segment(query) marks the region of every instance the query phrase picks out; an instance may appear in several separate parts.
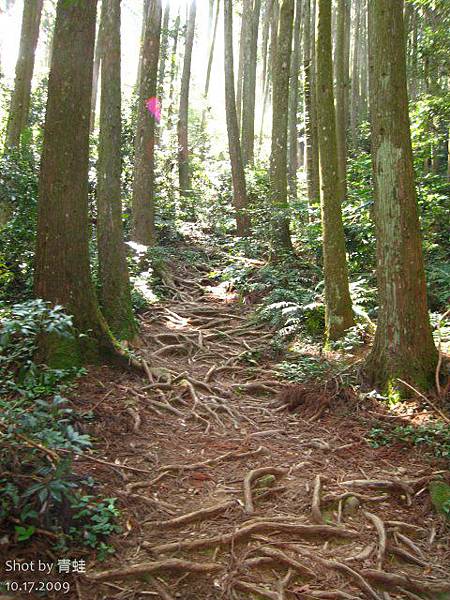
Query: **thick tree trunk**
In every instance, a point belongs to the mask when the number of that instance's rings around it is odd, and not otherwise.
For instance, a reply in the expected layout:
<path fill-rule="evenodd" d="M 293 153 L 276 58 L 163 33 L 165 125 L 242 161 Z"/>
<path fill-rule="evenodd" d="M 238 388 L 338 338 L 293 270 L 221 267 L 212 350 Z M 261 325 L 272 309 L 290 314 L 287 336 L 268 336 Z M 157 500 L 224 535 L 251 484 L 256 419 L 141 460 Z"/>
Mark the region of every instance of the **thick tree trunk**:
<path fill-rule="evenodd" d="M 341 202 L 346 196 L 347 184 L 346 180 L 347 166 L 347 138 L 348 116 L 349 92 L 349 62 L 348 58 L 349 36 L 349 32 L 348 25 L 350 20 L 349 13 L 349 0 L 338 0 L 336 51 L 335 55 L 336 105 L 336 124 L 338 159 L 338 174 L 341 186 L 342 197 Z"/>
<path fill-rule="evenodd" d="M 150 0 L 143 0 L 142 11 L 142 18 L 140 40 L 139 58 L 138 65 L 136 83 L 136 90 L 139 94 L 139 87 L 141 79 L 142 73 L 142 67 L 143 55 L 145 32 L 146 26 L 149 8 Z"/>
<path fill-rule="evenodd" d="M 309 205 L 318 203 L 320 195 L 319 180 L 319 165 L 318 142 L 316 101 L 315 78 L 315 61 L 314 57 L 315 53 L 312 42 L 314 38 L 314 26 L 310 26 L 314 21 L 311 14 L 311 0 L 304 0 L 304 78 L 305 144 L 308 197 Z"/>
<path fill-rule="evenodd" d="M 62 305 L 73 318 L 76 329 L 86 335 L 76 344 L 46 338 L 42 352 L 47 364 L 62 366 L 72 365 L 83 358 L 88 360 L 105 353 L 114 354 L 114 345 L 97 303 L 91 278 L 89 258 L 88 191 L 89 146 L 89 129 L 96 16 L 96 0 L 67 4 L 66 0 L 58 0 L 54 39 L 54 49 L 48 87 L 48 98 L 40 178 L 35 277 L 35 294 L 54 305 Z"/>
<path fill-rule="evenodd" d="M 331 12 L 332 0 L 318 0 L 318 12 L 316 38 L 317 68 L 317 94 L 320 99 L 318 106 L 318 131 L 321 190 L 320 188 L 323 238 L 326 336 L 327 341 L 341 338 L 347 329 L 353 326 L 352 304 L 350 298 L 343 225 L 341 208 L 342 188 L 339 181 L 335 113 L 333 93 L 332 47 L 331 38 Z"/>
<path fill-rule="evenodd" d="M 372 125 L 372 154 L 375 189 L 375 215 L 377 238 L 377 264 L 379 303 L 378 323 L 373 347 L 366 363 L 366 372 L 371 383 L 383 389 L 399 386 L 397 377 L 421 388 L 427 387 L 432 383 L 437 360 L 437 353 L 432 336 L 428 313 L 421 238 L 415 187 L 408 110 L 403 15 L 403 0 L 378 0 L 369 4 L 370 93 Z"/>
<path fill-rule="evenodd" d="M 16 65 L 14 90 L 13 90 L 7 128 L 6 145 L 11 148 L 19 146 L 22 132 L 27 127 L 29 112 L 32 81 L 35 59 L 35 53 L 38 41 L 41 17 L 43 4 L 43 0 L 27 0 L 24 4 L 19 53 Z"/>
<path fill-rule="evenodd" d="M 143 45 L 141 79 L 139 87 L 137 126 L 135 145 L 135 158 L 132 207 L 133 219 L 133 240 L 141 244 L 149 246 L 154 245 L 156 240 L 155 223 L 154 163 L 155 135 L 155 118 L 149 111 L 146 105 L 147 100 L 156 96 L 160 41 L 162 10 L 161 0 L 150 0 Z"/>
<path fill-rule="evenodd" d="M 235 95 L 234 72 L 233 39 L 233 29 L 232 0 L 224 0 L 224 53 L 225 87 L 226 114 L 230 160 L 231 164 L 233 191 L 233 201 L 236 214 L 237 236 L 245 236 L 249 234 L 249 220 L 245 211 L 247 204 L 246 184 L 241 152 Z"/>
<path fill-rule="evenodd" d="M 282 0 L 280 7 L 279 24 L 276 43 L 276 49 L 272 66 L 273 87 L 272 92 L 272 140 L 270 164 L 270 175 L 271 199 L 274 210 L 273 222 L 274 234 L 277 243 L 276 252 L 282 249 L 289 251 L 293 251 L 289 228 L 287 184 L 287 139 L 290 65 L 294 14 L 294 0 Z"/>
<path fill-rule="evenodd" d="M 118 339 L 132 340 L 137 330 L 132 309 L 129 278 L 123 234 L 121 196 L 121 42 L 120 34 L 121 14 L 121 0 L 103 0 L 101 18 L 102 39 L 100 121 L 99 140 L 97 206 L 98 210 L 97 229 L 100 289 L 100 296 L 102 311 L 112 331 Z"/>
<path fill-rule="evenodd" d="M 196 0 L 192 0 L 190 6 L 189 16 L 186 37 L 184 61 L 180 95 L 178 130 L 178 142 L 179 152 L 178 157 L 179 183 L 180 193 L 182 197 L 190 198 L 191 192 L 191 178 L 189 154 L 188 123 L 189 97 L 189 92 L 191 72 L 191 62 L 195 31 L 196 11 Z"/>
<path fill-rule="evenodd" d="M 288 124 L 289 150 L 289 154 L 288 177 L 290 196 L 295 199 L 297 198 L 297 183 L 298 157 L 298 114 L 299 92 L 299 76 L 301 53 L 302 0 L 296 0 L 294 28 L 294 39 L 290 73 L 289 100 L 289 120 Z"/>
<path fill-rule="evenodd" d="M 252 0 L 252 5 L 251 17 L 245 41 L 245 52 L 246 60 L 244 64 L 244 75 L 242 105 L 242 157 L 244 165 L 252 164 L 254 160 L 255 97 L 256 93 L 256 77 L 258 41 L 261 0 Z"/>

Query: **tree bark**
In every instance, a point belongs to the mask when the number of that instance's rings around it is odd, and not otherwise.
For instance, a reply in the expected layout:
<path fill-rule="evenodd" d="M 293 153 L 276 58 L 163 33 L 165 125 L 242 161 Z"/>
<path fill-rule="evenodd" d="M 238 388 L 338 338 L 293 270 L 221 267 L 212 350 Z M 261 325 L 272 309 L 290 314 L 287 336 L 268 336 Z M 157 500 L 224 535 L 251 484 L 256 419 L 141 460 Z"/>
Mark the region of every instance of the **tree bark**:
<path fill-rule="evenodd" d="M 375 190 L 375 215 L 377 239 L 377 265 L 379 304 L 378 323 L 373 347 L 366 363 L 366 373 L 371 383 L 381 388 L 400 387 L 395 379 L 400 378 L 417 387 L 426 388 L 432 383 L 437 361 L 437 352 L 433 341 L 428 314 L 422 246 L 415 188 L 408 108 L 403 16 L 403 0 L 379 0 L 369 3 L 370 86 L 372 129 L 372 155 Z"/>
<path fill-rule="evenodd" d="M 184 61 L 180 95 L 178 130 L 178 144 L 179 150 L 178 159 L 180 195 L 185 198 L 189 198 L 191 194 L 191 176 L 189 154 L 188 123 L 189 97 L 189 92 L 191 72 L 191 62 L 195 30 L 196 12 L 196 0 L 191 0 L 186 37 Z"/>
<path fill-rule="evenodd" d="M 178 70 L 178 57 L 177 53 L 181 19 L 179 11 L 175 20 L 173 36 L 173 43 L 171 55 L 170 81 L 169 86 L 169 95 L 168 124 L 168 128 L 172 129 L 174 123 L 173 123 L 175 87 L 175 81 Z"/>
<path fill-rule="evenodd" d="M 316 100 L 315 79 L 315 61 L 314 57 L 315 53 L 312 42 L 314 39 L 314 28 L 310 24 L 315 22 L 311 14 L 311 0 L 304 0 L 304 83 L 305 135 L 306 166 L 307 176 L 308 199 L 309 205 L 318 203 L 320 195 L 319 180 L 319 166 L 318 143 Z"/>
<path fill-rule="evenodd" d="M 244 53 L 246 58 L 244 65 L 242 107 L 242 156 L 244 167 L 249 164 L 253 164 L 254 159 L 255 117 L 256 74 L 257 64 L 257 55 L 261 0 L 251 0 L 251 12 L 249 24 L 246 34 L 245 43 L 245 49 Z"/>
<path fill-rule="evenodd" d="M 361 14 L 362 8 L 359 0 L 354 4 L 355 10 L 353 25 L 352 48 L 352 66 L 350 111 L 351 146 L 353 151 L 357 151 L 358 143 L 359 113 L 360 103 L 360 77 L 361 29 Z"/>
<path fill-rule="evenodd" d="M 352 306 L 350 297 L 341 206 L 342 190 L 338 174 L 338 165 L 335 112 L 333 93 L 333 78 L 331 28 L 331 12 L 332 0 L 318 0 L 318 10 L 316 40 L 317 66 L 317 94 L 320 99 L 318 106 L 318 139 L 319 143 L 320 187 L 324 265 L 326 340 L 336 340 L 343 336 L 346 330 L 353 326 Z"/>
<path fill-rule="evenodd" d="M 153 246 L 156 240 L 155 222 L 154 163 L 155 135 L 155 119 L 147 109 L 146 102 L 149 98 L 156 97 L 162 12 L 161 0 L 150 0 L 143 45 L 141 77 L 139 89 L 137 125 L 135 145 L 135 165 L 133 187 L 132 209 L 133 215 L 133 240 L 147 246 Z"/>
<path fill-rule="evenodd" d="M 245 211 L 247 204 L 246 184 L 241 152 L 237 114 L 234 78 L 233 33 L 232 0 L 224 0 L 224 54 L 225 88 L 226 115 L 230 160 L 231 164 L 233 191 L 233 202 L 236 214 L 237 236 L 245 236 L 249 234 L 249 220 Z"/>
<path fill-rule="evenodd" d="M 100 19 L 98 19 L 98 23 L 95 46 L 93 70 L 92 96 L 91 103 L 90 131 L 93 132 L 95 128 L 95 124 L 97 107 L 98 92 L 100 75 L 101 59 L 103 51 L 102 44 L 102 31 Z M 100 1 L 99 4 L 103 4 L 103 0 Z"/>
<path fill-rule="evenodd" d="M 347 138 L 348 116 L 349 92 L 349 62 L 348 58 L 349 36 L 349 32 L 348 25 L 350 20 L 349 15 L 349 0 L 338 0 L 337 5 L 338 10 L 337 15 L 337 29 L 335 61 L 336 87 L 336 120 L 338 163 L 338 174 L 341 186 L 342 197 L 341 202 L 345 199 L 347 191 L 346 172 L 347 174 Z"/>
<path fill-rule="evenodd" d="M 282 0 L 280 7 L 279 22 L 276 43 L 276 50 L 273 58 L 272 75 L 273 84 L 272 93 L 272 139 L 270 165 L 270 176 L 271 198 L 274 210 L 273 222 L 274 236 L 279 247 L 275 248 L 275 253 L 281 249 L 289 251 L 293 251 L 289 228 L 287 185 L 287 139 L 290 65 L 294 14 L 294 0 Z"/>
<path fill-rule="evenodd" d="M 97 207 L 98 211 L 97 226 L 100 290 L 100 302 L 102 311 L 111 330 L 118 339 L 130 340 L 134 338 L 137 330 L 132 308 L 129 278 L 123 234 L 121 196 L 121 173 L 122 169 L 121 152 L 121 39 L 120 35 L 121 13 L 121 0 L 103 0 L 101 18 L 102 40 L 100 118 L 98 169 Z"/>
<path fill-rule="evenodd" d="M 166 4 L 164 9 L 164 13 L 162 27 L 160 49 L 159 65 L 158 76 L 158 96 L 161 102 L 164 88 L 164 84 L 166 69 L 166 64 L 168 51 L 169 31 L 170 8 L 170 4 L 169 0 L 166 0 Z"/>
<path fill-rule="evenodd" d="M 289 136 L 289 154 L 288 177 L 290 195 L 293 199 L 297 199 L 297 181 L 298 159 L 298 115 L 299 93 L 299 76 L 301 52 L 301 35 L 302 13 L 302 0 L 296 0 L 294 28 L 294 38 L 293 49 L 290 72 L 289 99 L 289 117 L 288 126 Z"/>
<path fill-rule="evenodd" d="M 113 355 L 115 351 L 113 341 L 98 306 L 91 278 L 89 259 L 88 192 L 89 147 L 89 132 L 96 17 L 96 0 L 67 4 L 66 0 L 58 0 L 52 61 L 48 87 L 48 99 L 44 133 L 39 192 L 35 278 L 35 294 L 54 305 L 62 305 L 73 318 L 76 329 L 86 335 L 75 344 L 47 338 L 42 348 L 43 359 L 49 364 L 61 367 L 71 365 L 84 359 L 91 360 L 103 354 Z"/>
<path fill-rule="evenodd" d="M 214 26 L 211 32 L 211 38 L 209 55 L 206 76 L 204 91 L 205 104 L 207 101 L 210 84 L 211 73 L 215 47 L 219 19 L 220 9 L 220 0 L 216 0 L 216 13 L 215 15 Z M 202 120 L 202 130 L 205 127 L 207 108 L 203 109 Z M 213 3 L 211 11 L 213 9 L 214 3 Z"/>
<path fill-rule="evenodd" d="M 19 52 L 18 59 L 16 65 L 14 90 L 12 94 L 11 103 L 7 127 L 6 146 L 11 148 L 19 146 L 21 134 L 27 126 L 29 114 L 31 90 L 35 59 L 35 55 L 39 34 L 43 3 L 43 0 L 27 0 L 24 4 Z"/>

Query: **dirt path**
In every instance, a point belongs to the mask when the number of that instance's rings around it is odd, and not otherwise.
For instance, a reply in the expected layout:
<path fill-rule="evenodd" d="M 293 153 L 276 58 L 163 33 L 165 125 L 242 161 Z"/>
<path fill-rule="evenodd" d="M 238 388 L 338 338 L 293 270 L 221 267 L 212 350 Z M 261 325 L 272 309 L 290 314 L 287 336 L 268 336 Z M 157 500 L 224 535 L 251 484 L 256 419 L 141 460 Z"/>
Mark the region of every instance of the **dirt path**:
<path fill-rule="evenodd" d="M 84 460 L 79 466 L 103 484 L 102 493 L 117 497 L 123 514 L 123 531 L 112 540 L 118 552 L 107 561 L 108 568 L 121 571 L 100 574 L 105 567 L 101 563 L 87 565 L 90 581 L 78 580 L 76 597 L 86 600 L 156 598 L 189 600 L 263 598 L 280 600 L 320 598 L 450 598 L 450 551 L 444 523 L 431 511 L 426 485 L 440 467 L 431 458 L 397 447 L 371 448 L 365 440 L 372 409 L 347 394 L 337 394 L 330 408 L 319 400 L 307 403 L 296 412 L 290 412 L 276 402 L 280 392 L 286 400 L 300 393 L 279 380 L 265 349 L 273 334 L 252 321 L 252 311 L 223 286 L 212 283 L 202 268 L 177 264 L 174 277 L 165 283 L 173 287 L 174 298 L 156 305 L 142 317 L 143 349 L 149 368 L 147 381 L 105 368 L 94 369 L 78 389 L 77 400 L 82 408 L 94 408 L 95 419 L 92 431 L 99 441 L 103 463 Z"/>

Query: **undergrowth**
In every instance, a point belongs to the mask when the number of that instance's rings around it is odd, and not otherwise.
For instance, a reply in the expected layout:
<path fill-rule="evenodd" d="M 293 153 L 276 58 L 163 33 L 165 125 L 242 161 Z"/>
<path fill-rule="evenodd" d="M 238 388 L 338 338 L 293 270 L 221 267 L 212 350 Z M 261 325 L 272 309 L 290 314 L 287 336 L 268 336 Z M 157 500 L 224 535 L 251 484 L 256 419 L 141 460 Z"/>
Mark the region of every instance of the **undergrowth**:
<path fill-rule="evenodd" d="M 42 530 L 55 534 L 58 550 L 64 550 L 72 545 L 94 548 L 100 560 L 113 550 L 107 543 L 108 536 L 118 528 L 113 521 L 118 514 L 114 498 L 105 499 L 96 497 L 94 480 L 76 474 L 73 469 L 73 458 L 92 446 L 92 439 L 81 431 L 82 420 L 64 396 L 84 370 L 80 369 L 54 370 L 34 361 L 39 339 L 48 334 L 69 337 L 73 335 L 71 319 L 57 306 L 52 308 L 41 300 L 32 300 L 3 310 L 0 315 L 0 528 L 7 543 L 13 545 L 30 539 Z"/>
<path fill-rule="evenodd" d="M 432 423 L 418 426 L 410 425 L 397 426 L 393 428 L 379 427 L 372 428 L 368 435 L 369 444 L 375 448 L 399 442 L 423 447 L 432 452 L 436 457 L 450 459 L 450 426 L 443 423 Z"/>

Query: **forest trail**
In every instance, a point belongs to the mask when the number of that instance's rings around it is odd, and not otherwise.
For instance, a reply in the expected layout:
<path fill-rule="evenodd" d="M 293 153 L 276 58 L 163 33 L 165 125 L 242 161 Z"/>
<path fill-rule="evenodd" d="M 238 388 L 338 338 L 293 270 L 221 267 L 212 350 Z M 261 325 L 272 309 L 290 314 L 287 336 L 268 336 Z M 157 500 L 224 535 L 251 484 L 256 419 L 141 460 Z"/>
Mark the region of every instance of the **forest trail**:
<path fill-rule="evenodd" d="M 329 381 L 330 392 L 304 394 L 304 388 L 281 382 L 267 348 L 273 333 L 252 318 L 254 310 L 218 281 L 208 277 L 215 259 L 205 255 L 205 265 L 176 262 L 165 280 L 174 297 L 156 304 L 142 316 L 142 352 L 149 366 L 147 380 L 104 367 L 93 368 L 75 393 L 81 410 L 92 410 L 95 417 L 89 431 L 99 440 L 97 458 L 80 460 L 75 468 L 99 480 L 104 496 L 118 497 L 123 531 L 112 538 L 117 553 L 107 559 L 108 570 L 100 563 L 88 563 L 87 577 L 78 579 L 76 598 L 85 600 L 154 598 L 191 600 L 266 598 L 277 600 L 320 598 L 420 598 L 450 598 L 450 552 L 444 524 L 432 510 L 424 488 L 439 468 L 435 460 L 398 446 L 373 449 L 364 439 L 375 418 L 383 418 L 383 409 L 340 389 L 338 381 Z M 306 401 L 295 411 L 286 410 L 283 399 Z M 141 579 L 132 569 L 140 567 Z"/>

